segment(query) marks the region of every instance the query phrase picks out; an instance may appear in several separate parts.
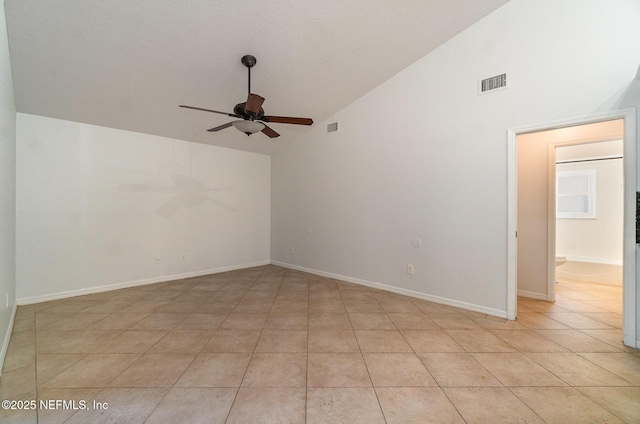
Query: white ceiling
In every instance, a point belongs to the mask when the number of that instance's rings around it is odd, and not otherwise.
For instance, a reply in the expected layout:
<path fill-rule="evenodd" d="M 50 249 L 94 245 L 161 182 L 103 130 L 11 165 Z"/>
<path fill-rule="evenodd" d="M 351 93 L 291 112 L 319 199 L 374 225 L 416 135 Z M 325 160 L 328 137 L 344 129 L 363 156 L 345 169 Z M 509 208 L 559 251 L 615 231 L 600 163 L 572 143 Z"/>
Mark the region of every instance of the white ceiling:
<path fill-rule="evenodd" d="M 257 63 L 252 70 L 252 91 L 266 98 L 263 108 L 268 115 L 310 117 L 318 124 L 504 4 L 509 0 L 259 0 L 209 0 L 175 1 L 153 0 L 5 0 L 11 59 L 17 111 L 21 112 L 269 154 L 277 152 L 310 128 L 296 125 L 270 124 L 282 136 L 273 140 L 260 133 L 248 137 L 232 127 L 217 133 L 210 133 L 205 130 L 234 119 L 221 115 L 178 108 L 178 103 L 231 112 L 235 104 L 245 101 L 247 93 L 247 73 L 239 58 L 246 54 L 256 55 Z"/>

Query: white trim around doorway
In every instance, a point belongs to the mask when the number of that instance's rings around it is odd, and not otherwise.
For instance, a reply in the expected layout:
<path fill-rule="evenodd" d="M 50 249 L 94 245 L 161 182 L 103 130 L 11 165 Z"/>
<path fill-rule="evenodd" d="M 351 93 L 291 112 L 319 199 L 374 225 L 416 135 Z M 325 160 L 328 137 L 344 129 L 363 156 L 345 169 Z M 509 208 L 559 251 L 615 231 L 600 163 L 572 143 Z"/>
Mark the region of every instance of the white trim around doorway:
<path fill-rule="evenodd" d="M 623 306 L 623 344 L 640 349 L 636 328 L 636 301 L 637 297 L 635 228 L 636 198 L 637 183 L 636 179 L 637 157 L 636 108 L 629 108 L 580 118 L 540 124 L 528 127 L 512 128 L 507 130 L 508 174 L 508 208 L 507 227 L 508 233 L 507 248 L 507 319 L 515 319 L 517 312 L 517 160 L 517 146 L 516 139 L 518 135 L 573 126 L 582 125 L 618 119 L 624 119 L 624 225 Z M 550 299 L 552 302 L 554 293 L 552 289 Z M 549 147 L 555 150 L 555 146 Z"/>

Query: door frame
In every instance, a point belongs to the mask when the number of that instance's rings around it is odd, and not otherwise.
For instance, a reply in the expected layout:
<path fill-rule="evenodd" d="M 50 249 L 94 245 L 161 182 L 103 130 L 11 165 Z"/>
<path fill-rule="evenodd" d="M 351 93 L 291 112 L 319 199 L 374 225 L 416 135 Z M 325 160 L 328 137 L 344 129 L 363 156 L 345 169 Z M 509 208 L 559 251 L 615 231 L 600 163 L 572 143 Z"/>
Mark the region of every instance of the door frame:
<path fill-rule="evenodd" d="M 637 184 L 636 177 L 637 159 L 636 108 L 628 108 L 579 118 L 538 124 L 526 127 L 511 128 L 507 130 L 508 177 L 507 252 L 507 318 L 512 320 L 516 318 L 517 308 L 517 135 L 620 119 L 624 119 L 624 156 L 623 160 L 624 174 L 624 218 L 623 263 L 623 344 L 636 348 L 638 344 L 636 337 L 636 252 L 635 233 L 636 199 Z M 548 272 L 548 287 L 556 272 Z M 556 146 L 548 146 L 554 150 Z"/>

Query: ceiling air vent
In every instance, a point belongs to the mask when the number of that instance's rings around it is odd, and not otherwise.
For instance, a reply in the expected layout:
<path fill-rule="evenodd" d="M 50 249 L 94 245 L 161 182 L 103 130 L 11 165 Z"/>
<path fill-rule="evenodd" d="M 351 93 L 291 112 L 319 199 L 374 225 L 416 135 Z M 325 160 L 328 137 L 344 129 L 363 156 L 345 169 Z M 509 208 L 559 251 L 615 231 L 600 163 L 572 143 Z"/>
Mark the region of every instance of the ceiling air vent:
<path fill-rule="evenodd" d="M 480 81 L 479 94 L 484 94 L 488 92 L 493 91 L 500 89 L 507 88 L 507 77 L 506 73 L 484 79 Z"/>
<path fill-rule="evenodd" d="M 336 122 L 327 125 L 327 132 L 329 133 L 338 131 L 338 122 Z"/>

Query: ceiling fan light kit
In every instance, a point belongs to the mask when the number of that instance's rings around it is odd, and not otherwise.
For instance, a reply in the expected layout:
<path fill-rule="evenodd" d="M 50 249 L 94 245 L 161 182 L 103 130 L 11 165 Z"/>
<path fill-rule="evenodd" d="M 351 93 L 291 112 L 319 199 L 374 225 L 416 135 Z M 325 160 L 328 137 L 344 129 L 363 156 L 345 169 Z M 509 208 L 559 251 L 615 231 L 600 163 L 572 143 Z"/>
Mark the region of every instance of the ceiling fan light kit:
<path fill-rule="evenodd" d="M 212 132 L 216 132 L 231 126 L 248 135 L 261 132 L 271 138 L 279 137 L 278 133 L 265 124 L 265 122 L 304 125 L 308 126 L 313 124 L 313 120 L 309 118 L 302 118 L 275 116 L 269 116 L 265 115 L 262 106 L 265 99 L 259 95 L 251 93 L 251 69 L 257 62 L 256 57 L 249 55 L 244 55 L 241 60 L 242 64 L 248 69 L 248 94 L 246 102 L 235 105 L 232 113 L 223 112 L 214 110 L 191 106 L 183 105 L 179 105 L 179 107 L 226 115 L 230 117 L 243 118 L 240 120 L 234 121 L 212 128 L 206 131 Z"/>
<path fill-rule="evenodd" d="M 233 121 L 232 124 L 235 128 L 244 133 L 250 135 L 262 131 L 266 126 L 262 123 L 257 121 L 247 120 L 239 120 L 237 121 Z"/>

